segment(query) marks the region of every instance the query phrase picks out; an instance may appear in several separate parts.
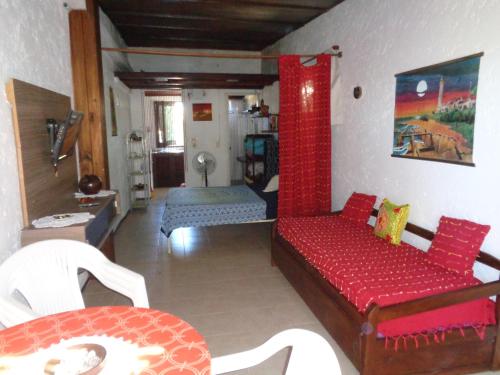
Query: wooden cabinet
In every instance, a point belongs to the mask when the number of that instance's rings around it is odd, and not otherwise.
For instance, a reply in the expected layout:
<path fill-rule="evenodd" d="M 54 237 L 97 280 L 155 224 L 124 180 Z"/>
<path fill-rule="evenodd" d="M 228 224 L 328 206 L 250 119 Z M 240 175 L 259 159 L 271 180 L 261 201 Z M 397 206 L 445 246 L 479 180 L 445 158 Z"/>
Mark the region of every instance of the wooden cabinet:
<path fill-rule="evenodd" d="M 158 152 L 153 154 L 153 165 L 154 187 L 178 187 L 183 183 L 185 178 L 184 173 L 184 152 Z"/>

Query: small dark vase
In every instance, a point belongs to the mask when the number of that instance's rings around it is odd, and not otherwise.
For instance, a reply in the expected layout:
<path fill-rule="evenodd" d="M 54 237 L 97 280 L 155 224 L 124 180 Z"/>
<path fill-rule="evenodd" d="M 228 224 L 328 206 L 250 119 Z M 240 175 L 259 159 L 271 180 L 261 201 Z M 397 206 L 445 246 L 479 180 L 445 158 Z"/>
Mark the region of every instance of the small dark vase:
<path fill-rule="evenodd" d="M 95 175 L 85 175 L 80 179 L 79 184 L 79 188 L 81 192 L 87 195 L 91 195 L 96 194 L 101 190 L 102 186 L 101 180 Z"/>

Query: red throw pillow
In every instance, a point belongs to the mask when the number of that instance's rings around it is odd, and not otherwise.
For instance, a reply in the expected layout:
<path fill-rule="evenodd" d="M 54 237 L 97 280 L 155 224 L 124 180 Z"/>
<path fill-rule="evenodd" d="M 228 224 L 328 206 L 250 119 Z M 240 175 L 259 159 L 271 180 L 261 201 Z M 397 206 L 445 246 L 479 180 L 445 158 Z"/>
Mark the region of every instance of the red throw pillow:
<path fill-rule="evenodd" d="M 427 254 L 429 262 L 461 275 L 473 277 L 473 272 L 472 268 L 485 237 L 490 229 L 490 225 L 482 225 L 469 221 L 442 216 L 439 223 L 438 229 Z"/>
<path fill-rule="evenodd" d="M 347 201 L 342 211 L 341 216 L 343 217 L 361 224 L 366 224 L 373 210 L 374 205 L 376 200 L 376 196 L 372 195 L 368 195 L 354 192 L 351 196 Z"/>

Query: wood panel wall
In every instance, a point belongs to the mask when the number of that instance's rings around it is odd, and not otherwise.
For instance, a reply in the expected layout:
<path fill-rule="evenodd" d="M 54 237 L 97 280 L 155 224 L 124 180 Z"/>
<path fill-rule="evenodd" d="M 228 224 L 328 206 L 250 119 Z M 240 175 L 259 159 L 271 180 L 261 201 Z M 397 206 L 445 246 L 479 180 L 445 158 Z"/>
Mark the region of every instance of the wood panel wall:
<path fill-rule="evenodd" d="M 104 188 L 109 188 L 109 177 L 107 147 L 104 101 L 102 64 L 98 6 L 94 0 L 86 0 L 87 10 L 74 10 L 69 13 L 70 35 L 75 109 L 84 113 L 82 128 L 78 143 L 79 151 L 80 171 L 82 175 L 89 174 L 95 174 L 101 179 Z"/>
<path fill-rule="evenodd" d="M 54 213 L 69 199 L 73 199 L 73 194 L 77 188 L 77 178 L 76 155 L 70 156 L 59 163 L 57 176 L 55 175 L 51 160 L 48 134 L 46 128 L 46 120 L 52 118 L 60 122 L 65 119 L 71 107 L 70 98 L 55 92 L 17 80 L 11 80 L 7 85 L 6 90 L 8 99 L 12 106 L 14 131 L 17 155 L 24 226 L 29 226 L 33 220 Z M 16 183 L 11 181 L 4 181 L 4 183 Z"/>

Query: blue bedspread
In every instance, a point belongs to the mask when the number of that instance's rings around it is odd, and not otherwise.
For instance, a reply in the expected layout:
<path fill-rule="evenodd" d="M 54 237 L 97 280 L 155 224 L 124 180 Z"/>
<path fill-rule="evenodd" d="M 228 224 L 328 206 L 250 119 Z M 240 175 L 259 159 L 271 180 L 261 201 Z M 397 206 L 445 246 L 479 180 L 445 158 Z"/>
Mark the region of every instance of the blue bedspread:
<path fill-rule="evenodd" d="M 198 188 L 173 188 L 168 191 L 166 198 L 166 205 L 162 220 L 162 231 L 168 236 L 174 229 L 182 227 L 207 226 L 226 224 L 231 224 L 257 221 L 266 219 L 266 203 L 249 188 L 244 185 L 239 186 Z"/>

